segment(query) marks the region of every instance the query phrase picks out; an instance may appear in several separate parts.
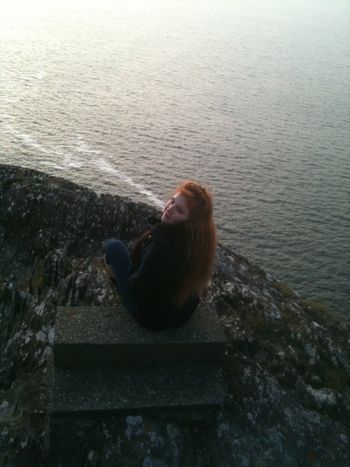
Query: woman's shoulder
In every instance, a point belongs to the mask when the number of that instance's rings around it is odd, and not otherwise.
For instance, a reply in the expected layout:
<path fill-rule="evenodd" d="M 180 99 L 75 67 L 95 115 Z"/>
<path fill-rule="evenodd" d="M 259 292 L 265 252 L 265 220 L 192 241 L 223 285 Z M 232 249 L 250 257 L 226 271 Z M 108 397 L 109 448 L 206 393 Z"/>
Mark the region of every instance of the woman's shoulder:
<path fill-rule="evenodd" d="M 150 242 L 154 242 L 156 247 L 161 250 L 170 250 L 175 254 L 185 254 L 187 247 L 187 236 L 185 231 L 182 226 L 176 225 L 168 225 L 161 223 L 159 223 L 151 229 L 149 238 Z"/>
<path fill-rule="evenodd" d="M 167 224 L 160 222 L 154 226 L 151 230 L 151 235 L 153 238 L 166 239 L 172 239 L 172 238 L 176 239 L 185 238 L 188 231 L 185 222 L 181 222 L 174 224 Z"/>

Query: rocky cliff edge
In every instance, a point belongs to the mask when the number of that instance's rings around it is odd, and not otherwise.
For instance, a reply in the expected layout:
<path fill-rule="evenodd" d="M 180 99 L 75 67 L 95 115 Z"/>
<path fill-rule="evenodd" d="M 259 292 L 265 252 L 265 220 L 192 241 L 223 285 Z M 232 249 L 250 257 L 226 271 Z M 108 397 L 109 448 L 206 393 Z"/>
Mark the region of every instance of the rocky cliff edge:
<path fill-rule="evenodd" d="M 223 246 L 219 246 L 215 275 L 206 299 L 214 304 L 224 328 L 227 341 L 225 369 L 230 394 L 215 422 L 203 429 L 182 426 L 180 421 L 132 416 L 112 420 L 90 428 L 91 438 L 86 440 L 79 465 L 120 466 L 316 466 L 350 466 L 350 328 L 348 319 L 318 303 L 303 300 L 287 286 L 246 259 Z M 48 432 L 48 416 L 45 410 L 52 376 L 51 359 L 55 313 L 58 305 L 114 305 L 115 295 L 99 260 L 106 239 L 114 237 L 129 243 L 143 230 L 156 222 L 159 213 L 150 207 L 115 196 L 97 193 L 67 181 L 32 170 L 0 164 L 0 343 L 1 347 L 0 380 L 0 466 L 34 466 L 47 465 Z"/>

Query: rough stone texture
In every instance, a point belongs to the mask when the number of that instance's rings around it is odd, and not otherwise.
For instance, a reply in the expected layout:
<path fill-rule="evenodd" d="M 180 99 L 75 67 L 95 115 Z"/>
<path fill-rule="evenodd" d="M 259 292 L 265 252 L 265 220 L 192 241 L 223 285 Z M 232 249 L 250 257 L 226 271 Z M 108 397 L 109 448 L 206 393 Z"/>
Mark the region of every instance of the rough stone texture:
<path fill-rule="evenodd" d="M 350 326 L 347 318 L 318 304 L 303 300 L 288 287 L 247 260 L 226 248 L 219 247 L 216 273 L 205 300 L 216 308 L 224 326 L 228 345 L 225 363 L 225 370 L 231 396 L 214 422 L 209 427 L 188 426 L 173 418 L 130 416 L 103 420 L 73 420 L 67 429 L 67 445 L 57 447 L 57 456 L 50 459 L 49 465 L 80 466 L 271 466 L 350 466 L 349 448 L 350 432 Z M 0 351 L 0 466 L 47 466 L 48 430 L 47 406 L 50 395 L 53 326 L 58 305 L 114 305 L 116 296 L 97 258 L 102 255 L 105 238 L 116 237 L 129 242 L 156 220 L 157 214 L 152 208 L 109 195 L 100 195 L 71 183 L 30 170 L 0 165 Z M 76 435 L 75 443 L 68 442 L 72 433 Z"/>

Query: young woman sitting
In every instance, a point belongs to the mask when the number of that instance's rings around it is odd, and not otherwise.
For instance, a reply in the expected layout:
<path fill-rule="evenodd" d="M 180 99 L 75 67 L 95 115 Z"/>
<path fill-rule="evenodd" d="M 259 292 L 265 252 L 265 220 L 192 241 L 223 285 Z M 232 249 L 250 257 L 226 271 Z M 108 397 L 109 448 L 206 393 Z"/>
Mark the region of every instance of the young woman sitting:
<path fill-rule="evenodd" d="M 211 194 L 201 185 L 193 181 L 186 181 L 179 186 L 165 206 L 159 224 L 144 233 L 138 240 L 130 256 L 125 244 L 118 240 L 108 240 L 105 259 L 106 271 L 115 283 L 124 305 L 137 321 L 147 328 L 154 330 L 160 330 L 180 326 L 189 320 L 199 303 L 199 299 L 211 277 L 216 247 L 216 232 L 213 220 L 213 206 Z"/>

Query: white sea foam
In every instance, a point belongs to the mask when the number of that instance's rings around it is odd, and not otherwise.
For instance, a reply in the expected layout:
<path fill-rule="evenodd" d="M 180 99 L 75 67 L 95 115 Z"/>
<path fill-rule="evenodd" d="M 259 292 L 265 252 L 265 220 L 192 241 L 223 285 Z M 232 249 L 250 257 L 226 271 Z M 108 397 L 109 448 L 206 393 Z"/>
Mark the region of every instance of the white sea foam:
<path fill-rule="evenodd" d="M 62 166 L 55 163 L 51 161 L 45 160 L 42 160 L 38 161 L 38 163 L 39 165 L 51 168 L 62 171 L 65 171 L 65 167 Z"/>
<path fill-rule="evenodd" d="M 9 123 L 7 123 L 3 125 L 3 126 L 6 132 L 10 134 L 19 140 L 22 144 L 26 146 L 33 147 L 36 149 L 40 150 L 41 152 L 48 153 L 48 150 L 39 143 L 38 142 L 32 135 L 25 133 L 22 132 L 17 129 L 12 125 Z M 14 118 L 12 117 L 12 121 L 14 121 Z M 12 116 L 7 116 L 10 117 Z"/>
<path fill-rule="evenodd" d="M 140 194 L 144 195 L 156 206 L 162 208 L 163 204 L 162 202 L 156 195 L 141 184 L 137 183 L 129 176 L 118 169 L 114 168 L 105 158 L 99 157 L 98 159 L 92 160 L 94 166 L 99 170 L 103 172 L 107 172 L 118 177 L 122 182 L 126 183 Z M 79 153 L 96 155 L 100 156 L 102 152 L 93 148 L 87 144 L 84 140 L 82 135 L 78 134 L 77 136 L 78 144 L 76 149 Z"/>
<path fill-rule="evenodd" d="M 126 183 L 133 188 L 139 193 L 145 195 L 152 203 L 158 207 L 162 208 L 163 204 L 161 200 L 149 190 L 145 188 L 142 184 L 137 183 L 129 176 L 119 170 L 115 168 L 106 160 L 102 158 L 100 158 L 95 161 L 96 166 L 99 170 L 107 172 L 117 177 L 125 183 Z"/>
<path fill-rule="evenodd" d="M 43 80 L 46 76 L 46 72 L 43 70 L 38 70 L 36 74 L 35 73 L 35 78 L 40 79 L 38 80 Z"/>
<path fill-rule="evenodd" d="M 69 153 L 65 153 L 61 151 L 55 151 L 55 154 L 62 156 L 62 160 L 64 167 L 69 168 L 75 168 L 79 169 L 83 166 L 83 162 L 73 154 Z"/>
<path fill-rule="evenodd" d="M 314 2 L 284 2 L 276 7 L 270 1 L 268 11 L 261 5 L 252 12 L 247 1 L 237 0 L 234 10 L 225 8 L 229 2 L 209 1 L 206 8 L 181 8 L 181 17 L 168 15 L 168 7 L 148 9 L 149 2 L 139 2 L 146 14 L 135 14 L 128 6 L 121 12 L 119 2 L 91 0 L 87 9 L 71 8 L 72 1 L 50 2 L 21 0 L 23 10 L 19 16 L 17 7 L 1 9 L 2 43 L 0 54 L 2 92 L 0 98 L 0 161 L 20 164 L 64 175 L 76 182 L 91 184 L 96 190 L 117 189 L 129 196 L 152 186 L 154 176 L 160 191 L 181 178 L 197 178 L 210 185 L 215 193 L 217 222 L 221 240 L 269 269 L 310 298 L 327 300 L 333 307 L 348 310 L 349 298 L 347 253 L 348 249 L 349 107 L 349 94 L 342 92 L 348 82 L 349 46 L 341 41 L 348 32 L 349 1 L 340 8 L 334 8 L 330 1 L 325 8 L 314 9 Z M 292 54 L 280 54 L 280 48 L 288 50 L 291 35 L 280 35 L 280 17 L 293 18 L 299 12 L 303 12 L 303 24 L 298 30 L 299 43 Z M 207 11 L 215 12 L 216 40 L 209 49 L 206 40 L 193 42 L 194 38 L 207 37 Z M 154 39 L 152 48 L 147 41 L 139 41 L 133 62 L 124 50 L 134 50 L 135 38 L 128 30 L 140 31 Z M 251 34 L 252 39 L 242 54 L 227 54 L 227 45 L 233 41 L 238 44 Z M 59 6 L 47 41 L 47 22 L 41 19 L 52 17 L 52 2 Z M 259 76 L 252 72 L 251 56 L 258 57 Z M 96 165 L 98 157 L 108 162 L 114 173 Z M 290 72 L 289 86 L 283 86 L 282 70 Z M 162 66 L 154 73 L 161 49 L 170 52 L 161 56 Z M 119 162 L 112 154 L 117 152 L 131 156 Z M 155 20 L 161 25 L 160 35 L 153 36 Z M 186 77 L 179 70 L 188 69 L 188 62 L 193 64 Z M 328 27 L 314 30 L 315 21 Z M 193 25 L 190 31 L 181 29 L 187 22 Z M 158 205 L 151 192 L 146 199 Z M 180 56 L 175 53 L 180 48 L 189 52 Z M 309 64 L 306 76 L 303 72 L 305 60 Z M 175 27 L 178 34 L 164 34 Z M 101 8 L 101 3 L 111 3 L 110 8 Z M 33 10 L 33 2 L 43 6 Z M 98 34 L 85 34 L 92 29 Z"/>
<path fill-rule="evenodd" d="M 71 168 L 81 168 L 84 164 L 83 160 L 72 153 L 68 153 L 57 149 L 51 146 L 44 146 L 40 143 L 30 134 L 22 132 L 17 129 L 10 123 L 6 123 L 2 126 L 8 133 L 14 136 L 24 145 L 35 149 L 50 156 L 54 155 L 59 156 L 61 164 L 56 163 L 51 160 L 39 160 L 38 163 L 43 166 L 45 166 L 59 170 L 63 170 Z M 162 208 L 164 203 L 152 192 L 143 185 L 135 182 L 131 177 L 119 170 L 113 167 L 106 159 L 100 157 L 92 161 L 93 166 L 102 172 L 107 172 L 117 177 L 123 182 L 127 184 L 137 192 L 146 196 L 153 205 Z M 91 148 L 83 139 L 81 135 L 78 135 L 78 144 L 75 150 L 81 154 L 86 154 L 101 155 L 101 151 Z M 16 118 L 7 114 L 0 115 L 13 122 Z"/>
<path fill-rule="evenodd" d="M 77 138 L 78 142 L 76 151 L 80 153 L 87 154 L 93 154 L 100 155 L 102 151 L 91 148 L 83 139 L 82 135 L 78 134 Z"/>
<path fill-rule="evenodd" d="M 0 115 L 0 119 L 9 120 L 14 121 L 15 119 L 15 117 L 9 114 L 5 113 L 1 113 Z M 8 102 L 10 102 L 9 100 Z"/>
<path fill-rule="evenodd" d="M 52 146 L 45 146 L 38 142 L 32 135 L 20 131 L 16 128 L 10 123 L 6 123 L 2 126 L 8 134 L 10 134 L 20 141 L 23 145 L 34 149 L 52 157 L 54 155 L 59 156 L 61 160 L 62 165 L 56 163 L 51 160 L 40 160 L 37 162 L 41 165 L 53 168 L 60 170 L 65 170 L 65 168 L 79 168 L 84 164 L 79 158 L 77 161 L 73 154 L 71 154 L 58 150 Z M 2 114 L 1 117 L 5 118 L 9 121 L 14 122 L 16 117 L 6 114 Z"/>

